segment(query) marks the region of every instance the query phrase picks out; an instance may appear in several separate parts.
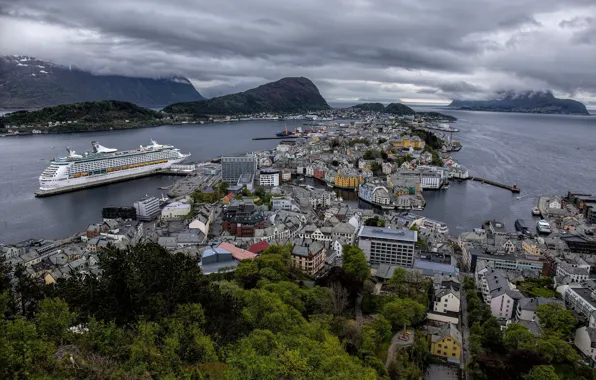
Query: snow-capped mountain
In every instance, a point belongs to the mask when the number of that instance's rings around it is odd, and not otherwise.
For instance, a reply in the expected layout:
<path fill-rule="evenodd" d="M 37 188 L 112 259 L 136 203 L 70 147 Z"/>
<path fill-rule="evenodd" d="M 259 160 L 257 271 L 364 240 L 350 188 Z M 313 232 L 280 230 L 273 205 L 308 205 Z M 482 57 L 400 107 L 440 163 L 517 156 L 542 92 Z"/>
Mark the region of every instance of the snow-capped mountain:
<path fill-rule="evenodd" d="M 177 76 L 169 78 L 142 78 L 114 75 L 97 75 L 72 66 L 66 66 L 58 65 L 26 56 L 5 56 L 0 58 L 0 108 L 31 108 L 86 101 L 107 100 L 129 101 L 145 107 L 161 107 L 172 103 L 199 100 L 203 99 L 187 78 Z"/>

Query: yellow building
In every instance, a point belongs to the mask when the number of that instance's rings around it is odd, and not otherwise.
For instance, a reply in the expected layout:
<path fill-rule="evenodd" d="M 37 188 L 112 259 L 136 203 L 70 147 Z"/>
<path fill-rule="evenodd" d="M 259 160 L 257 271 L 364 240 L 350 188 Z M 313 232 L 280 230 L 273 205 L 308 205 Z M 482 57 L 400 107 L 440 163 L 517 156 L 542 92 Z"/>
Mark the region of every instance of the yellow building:
<path fill-rule="evenodd" d="M 397 148 L 406 148 L 423 149 L 425 145 L 424 141 L 417 136 L 412 137 L 408 136 L 405 136 L 400 139 L 391 141 L 392 146 L 396 147 Z"/>
<path fill-rule="evenodd" d="M 535 241 L 528 241 L 524 240 L 522 243 L 522 248 L 526 253 L 537 256 L 541 255 L 541 249 Z"/>
<path fill-rule="evenodd" d="M 335 177 L 335 183 L 334 181 L 335 186 L 343 188 L 352 188 L 357 189 L 364 179 L 360 174 L 356 173 L 347 172 L 343 172 L 340 170 Z"/>
<path fill-rule="evenodd" d="M 461 354 L 462 339 L 461 334 L 455 325 L 450 323 L 445 325 L 439 330 L 431 336 L 431 354 L 448 359 L 453 362 L 460 362 Z"/>

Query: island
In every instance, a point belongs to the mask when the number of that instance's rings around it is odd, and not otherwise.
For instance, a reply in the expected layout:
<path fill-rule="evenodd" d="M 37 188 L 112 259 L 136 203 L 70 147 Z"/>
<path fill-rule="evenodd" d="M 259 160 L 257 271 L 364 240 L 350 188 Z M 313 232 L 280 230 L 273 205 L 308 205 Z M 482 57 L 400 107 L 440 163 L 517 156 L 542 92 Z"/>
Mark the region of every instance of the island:
<path fill-rule="evenodd" d="M 551 114 L 567 114 L 590 115 L 583 103 L 570 99 L 563 99 L 557 98 L 549 91 L 529 91 L 518 93 L 511 91 L 498 93 L 496 99 L 488 100 L 453 100 L 449 107 L 464 110 L 502 112 L 536 113 Z"/>
<path fill-rule="evenodd" d="M 360 103 L 349 108 L 359 112 L 375 112 L 389 114 L 399 116 L 412 116 L 416 115 L 426 117 L 424 118 L 430 121 L 447 122 L 454 122 L 458 119 L 453 116 L 433 111 L 427 112 L 417 112 L 407 105 L 400 103 L 391 103 L 385 106 L 381 103 Z"/>
<path fill-rule="evenodd" d="M 327 110 L 331 108 L 320 94 L 318 89 L 310 79 L 302 77 L 287 77 L 274 82 L 268 83 L 247 91 L 199 101 L 176 103 L 164 108 L 163 112 L 171 114 L 195 114 L 218 115 L 235 115 L 250 114 L 262 112 L 293 113 Z"/>
<path fill-rule="evenodd" d="M 24 128 L 27 133 L 54 133 L 77 132 L 135 128 L 143 126 L 156 126 L 164 123 L 164 116 L 159 112 L 127 102 L 117 101 L 107 101 L 85 102 L 48 107 L 35 111 L 18 111 L 7 114 L 0 118 L 0 131 Z"/>

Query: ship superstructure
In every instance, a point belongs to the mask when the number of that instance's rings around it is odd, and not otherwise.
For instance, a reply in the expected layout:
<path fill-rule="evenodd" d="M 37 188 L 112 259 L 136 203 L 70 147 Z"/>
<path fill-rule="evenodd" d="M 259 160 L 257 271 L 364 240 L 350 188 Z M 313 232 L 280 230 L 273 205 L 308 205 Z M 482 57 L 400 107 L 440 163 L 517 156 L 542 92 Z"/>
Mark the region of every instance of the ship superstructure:
<path fill-rule="evenodd" d="M 140 145 L 139 149 L 120 151 L 102 146 L 96 142 L 92 142 L 92 151 L 79 154 L 69 148 L 67 156 L 51 162 L 50 166 L 43 171 L 39 178 L 41 192 L 57 190 L 64 188 L 71 188 L 86 187 L 92 184 L 109 183 L 159 171 L 168 168 L 172 165 L 184 161 L 190 154 L 182 154 L 180 150 L 168 145 L 161 145 L 152 140 L 150 145 L 144 146 Z"/>

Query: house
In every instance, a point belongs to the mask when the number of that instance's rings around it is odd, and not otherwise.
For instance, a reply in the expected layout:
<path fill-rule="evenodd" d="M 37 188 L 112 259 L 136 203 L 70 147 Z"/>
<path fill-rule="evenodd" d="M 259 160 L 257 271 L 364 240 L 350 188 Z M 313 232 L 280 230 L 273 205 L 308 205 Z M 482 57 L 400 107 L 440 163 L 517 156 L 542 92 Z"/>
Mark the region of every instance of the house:
<path fill-rule="evenodd" d="M 165 220 L 181 219 L 187 216 L 191 211 L 191 205 L 187 203 L 179 202 L 172 202 L 164 207 L 161 212 L 161 218 Z"/>
<path fill-rule="evenodd" d="M 451 287 L 447 287 L 441 289 L 436 292 L 434 299 L 433 310 L 441 313 L 454 312 L 459 313 L 460 309 L 460 291 L 455 289 Z"/>
<path fill-rule="evenodd" d="M 584 326 L 576 330 L 574 342 L 575 346 L 587 357 L 591 360 L 591 366 L 593 366 L 595 360 L 596 362 L 596 328 Z"/>
<path fill-rule="evenodd" d="M 518 303 L 515 318 L 519 321 L 538 321 L 537 317 L 536 312 L 537 307 L 546 304 L 556 304 L 560 305 L 564 307 L 565 306 L 563 301 L 554 298 L 537 297 L 533 298 L 522 298 Z"/>
<path fill-rule="evenodd" d="M 321 242 L 308 239 L 298 239 L 294 241 L 294 246 L 291 254 L 293 266 L 311 275 L 318 273 L 324 267 L 326 258 L 326 252 L 325 245 Z"/>
<path fill-rule="evenodd" d="M 437 356 L 445 358 L 453 362 L 458 363 L 460 362 L 462 343 L 462 337 L 461 333 L 457 328 L 455 324 L 450 323 L 445 325 L 437 331 L 431 335 L 431 354 Z"/>

